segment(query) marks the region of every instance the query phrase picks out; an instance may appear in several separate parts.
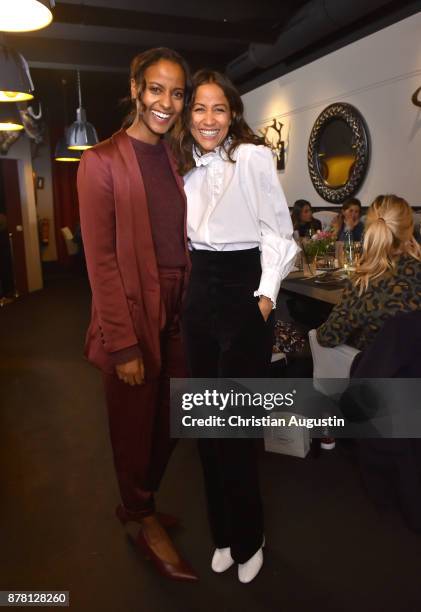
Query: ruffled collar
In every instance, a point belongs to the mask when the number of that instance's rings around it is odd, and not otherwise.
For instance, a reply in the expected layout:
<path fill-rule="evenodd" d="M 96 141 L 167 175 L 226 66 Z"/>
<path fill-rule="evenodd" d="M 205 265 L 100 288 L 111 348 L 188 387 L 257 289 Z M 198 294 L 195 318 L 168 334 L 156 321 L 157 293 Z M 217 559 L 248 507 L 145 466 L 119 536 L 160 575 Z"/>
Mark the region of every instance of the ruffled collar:
<path fill-rule="evenodd" d="M 230 146 L 233 138 L 229 137 L 224 141 L 225 147 L 221 145 L 214 150 L 204 154 L 201 154 L 197 146 L 193 144 L 193 158 L 195 163 L 197 167 L 202 166 L 206 166 L 211 163 L 217 160 L 227 161 L 228 157 L 225 148 Z"/>

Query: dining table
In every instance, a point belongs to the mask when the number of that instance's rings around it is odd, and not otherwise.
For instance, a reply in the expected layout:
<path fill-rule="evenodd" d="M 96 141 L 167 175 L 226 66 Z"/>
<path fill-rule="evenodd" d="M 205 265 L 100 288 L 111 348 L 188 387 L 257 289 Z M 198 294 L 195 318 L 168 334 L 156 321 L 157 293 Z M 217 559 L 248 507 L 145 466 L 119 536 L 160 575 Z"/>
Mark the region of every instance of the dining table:
<path fill-rule="evenodd" d="M 317 271 L 314 276 L 305 276 L 302 270 L 298 270 L 290 273 L 281 283 L 281 290 L 293 294 L 297 294 L 332 304 L 337 304 L 341 298 L 346 277 L 345 273 L 339 273 L 337 276 L 337 282 L 334 278 L 330 281 L 324 282 L 322 271 Z"/>

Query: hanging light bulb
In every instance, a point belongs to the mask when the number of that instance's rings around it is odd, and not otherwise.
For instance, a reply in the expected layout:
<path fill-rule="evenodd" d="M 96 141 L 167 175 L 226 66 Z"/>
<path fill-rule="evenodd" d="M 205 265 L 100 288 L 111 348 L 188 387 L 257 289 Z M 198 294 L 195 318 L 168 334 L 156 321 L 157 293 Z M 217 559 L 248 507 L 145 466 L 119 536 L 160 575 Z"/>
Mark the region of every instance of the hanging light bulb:
<path fill-rule="evenodd" d="M 0 131 L 19 131 L 24 129 L 20 116 L 15 104 L 0 104 Z"/>
<path fill-rule="evenodd" d="M 53 16 L 51 10 L 55 5 L 55 0 L 2 0 L 0 19 L 0 31 L 21 32 L 38 30 L 47 26 L 51 23 Z"/>
<path fill-rule="evenodd" d="M 76 150 L 69 150 L 66 143 L 66 138 L 64 135 L 58 142 L 55 151 L 55 155 L 54 157 L 55 161 L 64 162 L 79 162 L 81 158 L 81 152 Z"/>
<path fill-rule="evenodd" d="M 77 117 L 75 122 L 70 127 L 67 133 L 67 145 L 70 150 L 85 150 L 95 145 L 98 141 L 98 137 L 94 126 L 86 120 L 86 112 L 82 106 L 80 75 L 79 71 L 77 71 L 77 78 L 79 102 L 79 106 L 77 109 Z"/>
<path fill-rule="evenodd" d="M 28 65 L 24 57 L 11 48 L 0 42 L 0 102 L 19 102 L 32 99 L 34 97 L 32 93 L 34 89 L 30 74 Z"/>

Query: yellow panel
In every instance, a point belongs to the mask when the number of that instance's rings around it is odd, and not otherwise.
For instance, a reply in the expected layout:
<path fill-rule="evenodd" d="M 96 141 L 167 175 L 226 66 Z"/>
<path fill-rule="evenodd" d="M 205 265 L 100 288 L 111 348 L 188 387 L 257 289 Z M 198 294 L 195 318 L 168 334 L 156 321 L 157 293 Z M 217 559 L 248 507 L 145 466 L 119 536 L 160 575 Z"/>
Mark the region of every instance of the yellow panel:
<path fill-rule="evenodd" d="M 356 160 L 355 156 L 351 155 L 345 155 L 343 156 L 333 156 L 328 158 L 324 157 L 319 161 L 324 179 L 329 186 L 338 187 L 345 185 L 348 181 L 352 171 L 352 168 Z"/>

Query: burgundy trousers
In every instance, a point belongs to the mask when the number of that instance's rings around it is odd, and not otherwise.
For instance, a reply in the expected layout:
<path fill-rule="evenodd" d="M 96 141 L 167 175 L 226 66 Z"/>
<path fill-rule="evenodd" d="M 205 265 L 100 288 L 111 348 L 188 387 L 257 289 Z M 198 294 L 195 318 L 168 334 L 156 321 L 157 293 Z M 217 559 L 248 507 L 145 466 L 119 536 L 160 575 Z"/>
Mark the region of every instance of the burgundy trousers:
<path fill-rule="evenodd" d="M 170 438 L 170 377 L 183 377 L 187 376 L 180 326 L 180 315 L 184 270 L 179 268 L 160 268 L 161 301 L 166 315 L 166 324 L 161 333 L 161 350 L 162 366 L 159 378 L 147 381 L 142 385 L 131 386 L 121 381 L 116 374 L 103 374 L 110 432 L 115 468 L 123 504 L 127 510 L 144 515 L 154 512 L 154 502 L 153 493 L 158 489 L 171 454 L 177 441 Z"/>

